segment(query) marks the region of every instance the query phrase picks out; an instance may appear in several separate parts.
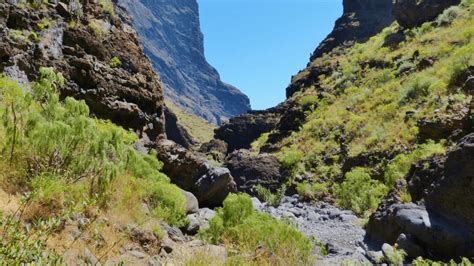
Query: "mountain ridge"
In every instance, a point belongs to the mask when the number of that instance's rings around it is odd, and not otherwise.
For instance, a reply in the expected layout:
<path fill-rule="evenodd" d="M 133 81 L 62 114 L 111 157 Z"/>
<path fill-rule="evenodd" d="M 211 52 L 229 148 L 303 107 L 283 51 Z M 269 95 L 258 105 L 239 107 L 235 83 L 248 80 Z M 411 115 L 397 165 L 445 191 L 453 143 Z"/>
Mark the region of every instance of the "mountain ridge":
<path fill-rule="evenodd" d="M 211 123 L 220 124 L 232 117 L 247 112 L 250 108 L 249 99 L 235 87 L 221 81 L 219 74 L 206 60 L 204 53 L 203 35 L 200 28 L 198 4 L 196 0 L 185 0 L 173 1 L 165 0 L 153 1 L 149 0 L 131 1 L 119 0 L 119 4 L 127 9 L 134 19 L 134 25 L 139 34 L 146 53 L 165 84 L 165 96 L 183 110 L 203 118 Z"/>

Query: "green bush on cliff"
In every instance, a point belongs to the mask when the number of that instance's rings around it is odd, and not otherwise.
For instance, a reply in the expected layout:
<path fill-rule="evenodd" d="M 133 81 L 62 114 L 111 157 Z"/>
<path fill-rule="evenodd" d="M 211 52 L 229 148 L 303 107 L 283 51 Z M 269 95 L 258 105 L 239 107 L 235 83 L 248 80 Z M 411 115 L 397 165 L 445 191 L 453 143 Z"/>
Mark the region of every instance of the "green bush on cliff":
<path fill-rule="evenodd" d="M 440 155 L 445 153 L 444 142 L 440 143 L 436 143 L 430 140 L 428 143 L 420 145 L 412 152 L 408 154 L 401 154 L 395 157 L 388 165 L 386 169 L 384 174 L 385 180 L 385 184 L 389 187 L 393 187 L 396 181 L 400 179 L 405 178 L 409 171 L 413 163 L 417 161 L 422 159 L 426 159 L 434 155 Z"/>
<path fill-rule="evenodd" d="M 312 250 L 312 245 L 310 240 L 303 235 L 291 225 L 285 223 L 272 218 L 268 215 L 254 211 L 250 196 L 243 194 L 230 194 L 224 202 L 222 208 L 218 209 L 217 214 L 210 222 L 210 228 L 200 232 L 200 237 L 212 243 L 217 244 L 223 243 L 232 251 L 229 256 L 244 256 L 253 254 L 256 250 L 260 250 L 263 254 L 267 253 L 268 257 L 262 257 L 248 258 L 257 263 L 267 263 L 271 262 L 276 265 L 305 265 L 310 263 L 310 254 Z"/>

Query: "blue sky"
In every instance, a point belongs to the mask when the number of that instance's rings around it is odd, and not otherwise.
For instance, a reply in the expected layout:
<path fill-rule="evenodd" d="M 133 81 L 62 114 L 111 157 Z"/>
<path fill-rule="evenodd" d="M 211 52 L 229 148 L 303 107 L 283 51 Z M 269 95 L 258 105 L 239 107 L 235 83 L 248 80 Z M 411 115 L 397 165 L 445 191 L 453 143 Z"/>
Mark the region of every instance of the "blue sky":
<path fill-rule="evenodd" d="M 342 13 L 342 0 L 198 0 L 200 7 L 201 27 L 204 34 L 205 52 L 208 61 L 220 72 L 222 80 L 237 87 L 249 96 L 253 109 L 265 109 L 276 105 L 285 99 L 285 89 L 289 83 L 292 76 L 305 67 L 308 62 L 310 54 L 327 34 L 332 30 L 335 21 Z"/>

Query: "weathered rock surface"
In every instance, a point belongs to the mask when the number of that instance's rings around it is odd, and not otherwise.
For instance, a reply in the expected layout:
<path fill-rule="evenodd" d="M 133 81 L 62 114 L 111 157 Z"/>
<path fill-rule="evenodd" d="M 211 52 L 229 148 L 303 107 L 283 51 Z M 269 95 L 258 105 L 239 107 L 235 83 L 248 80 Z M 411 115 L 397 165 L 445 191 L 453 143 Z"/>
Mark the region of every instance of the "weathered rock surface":
<path fill-rule="evenodd" d="M 0 58 L 0 70 L 23 82 L 26 77 L 30 82 L 37 79 L 38 69 L 42 66 L 53 67 L 65 76 L 66 84 L 61 91 L 62 96 L 72 96 L 86 101 L 94 115 L 100 118 L 109 119 L 125 128 L 129 128 L 141 133 L 146 133 L 153 138 L 164 132 L 163 103 L 163 90 L 160 81 L 140 46 L 135 32 L 132 28 L 127 14 L 120 9 L 116 9 L 116 17 L 104 12 L 98 3 L 91 1 L 80 1 L 80 5 L 73 1 L 50 2 L 45 9 L 21 8 L 11 0 L 0 4 Z M 68 26 L 68 22 L 79 11 L 83 13 L 74 27 Z M 119 58 L 121 62 L 120 66 L 111 66 L 110 62 L 113 57 Z M 38 23 L 48 20 L 53 23 L 48 27 L 39 28 Z M 30 32 L 38 32 L 38 40 L 31 37 Z M 24 37 L 15 37 L 12 31 L 20 32 Z"/>
<path fill-rule="evenodd" d="M 351 211 L 344 211 L 325 203 L 311 203 L 299 201 L 297 195 L 290 197 L 284 197 L 280 205 L 276 208 L 259 202 L 256 198 L 253 199 L 254 209 L 265 212 L 278 219 L 285 217 L 289 219 L 306 235 L 310 237 L 314 237 L 324 245 L 328 252 L 327 256 L 318 256 L 316 264 L 331 265 L 339 265 L 344 261 L 353 261 L 359 263 L 370 263 L 366 256 L 366 246 L 363 241 L 364 240 L 365 232 L 362 228 L 360 220 Z"/>
<path fill-rule="evenodd" d="M 196 144 L 192 137 L 184 127 L 180 125 L 177 116 L 167 107 L 166 106 L 164 112 L 165 110 L 166 134 L 167 138 L 181 145 L 186 148 L 189 148 Z"/>
<path fill-rule="evenodd" d="M 395 0 L 393 7 L 393 13 L 396 19 L 401 26 L 405 27 L 410 28 L 421 25 L 422 23 L 433 20 L 447 8 L 453 5 L 456 5 L 460 3 L 460 0 Z"/>
<path fill-rule="evenodd" d="M 312 55 L 311 60 L 321 56 L 325 53 L 329 52 L 338 46 L 350 44 L 354 42 L 362 42 L 368 39 L 392 23 L 394 19 L 392 15 L 392 0 L 343 0 L 343 15 L 336 21 L 334 29 L 318 47 Z"/>
<path fill-rule="evenodd" d="M 268 132 L 275 128 L 279 121 L 280 121 L 281 115 L 279 108 L 273 108 L 263 111 L 252 111 L 247 114 L 233 118 L 217 129 L 215 131 L 215 139 L 219 139 L 225 141 L 228 145 L 228 153 L 239 149 L 246 149 L 250 148 L 252 142 L 262 135 L 261 134 Z"/>
<path fill-rule="evenodd" d="M 200 28 L 198 4 L 196 0 L 141 0 L 137 1 L 119 0 L 119 4 L 127 9 L 134 18 L 134 25 L 138 32 L 146 53 L 151 60 L 155 69 L 159 72 L 165 86 L 165 96 L 170 99 L 180 108 L 216 124 L 220 124 L 230 118 L 243 113 L 250 109 L 249 99 L 236 88 L 221 81 L 218 73 L 212 66 L 207 63 L 204 53 L 203 38 Z"/>
<path fill-rule="evenodd" d="M 183 189 L 194 194 L 198 200 L 200 206 L 207 207 L 212 207 L 219 206 L 230 192 L 235 192 L 236 188 L 235 183 L 228 169 L 216 167 L 212 166 L 207 160 L 205 156 L 190 152 L 183 147 L 169 140 L 161 139 L 156 141 L 156 147 L 158 159 L 164 163 L 163 172 L 169 176 L 172 182 L 176 184 Z"/>
<path fill-rule="evenodd" d="M 283 172 L 282 167 L 278 159 L 274 155 L 266 154 L 260 154 L 256 155 L 246 150 L 239 150 L 229 154 L 224 165 L 224 166 L 228 168 L 232 174 L 237 185 L 238 190 L 244 192 L 251 194 L 255 194 L 253 187 L 257 185 L 260 185 L 274 192 L 284 184 L 287 178 L 281 173 Z"/>
<path fill-rule="evenodd" d="M 435 258 L 449 259 L 463 256 L 468 257 L 474 257 L 474 211 L 472 190 L 474 186 L 474 134 L 470 134 L 459 141 L 458 145 L 449 151 L 445 158 L 436 158 L 422 161 L 413 167 L 408 177 L 408 189 L 413 198 L 418 204 L 412 203 L 402 204 L 399 198 L 392 193 L 380 206 L 376 213 L 371 216 L 367 229 L 370 237 L 375 240 L 390 243 L 397 241 L 402 233 L 411 237 L 411 242 L 421 248 L 416 252 L 423 252 Z"/>

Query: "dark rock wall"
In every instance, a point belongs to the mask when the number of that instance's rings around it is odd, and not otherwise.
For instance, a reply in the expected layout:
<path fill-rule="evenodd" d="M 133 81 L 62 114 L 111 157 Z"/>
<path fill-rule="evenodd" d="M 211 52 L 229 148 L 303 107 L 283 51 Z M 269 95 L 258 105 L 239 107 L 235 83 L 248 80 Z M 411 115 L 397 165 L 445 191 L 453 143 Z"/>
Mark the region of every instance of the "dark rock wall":
<path fill-rule="evenodd" d="M 119 4 L 125 7 L 134 18 L 134 23 L 146 52 L 165 85 L 165 96 L 173 101 L 176 105 L 184 110 L 201 117 L 215 124 L 219 124 L 228 119 L 246 112 L 250 109 L 249 99 L 236 88 L 221 81 L 218 72 L 207 62 L 204 54 L 203 37 L 200 28 L 198 4 L 195 0 L 140 0 L 136 1 L 118 0 Z"/>
<path fill-rule="evenodd" d="M 361 43 L 379 32 L 384 28 L 390 25 L 394 20 L 392 13 L 392 0 L 344 0 L 343 5 L 344 9 L 343 14 L 336 22 L 333 30 L 317 48 L 313 54 L 311 60 L 321 56 L 325 53 L 329 52 L 338 46 L 350 44 L 356 41 Z"/>
<path fill-rule="evenodd" d="M 53 67 L 64 75 L 67 84 L 61 89 L 62 96 L 70 96 L 85 100 L 94 115 L 103 119 L 109 119 L 123 127 L 132 129 L 139 133 L 146 133 L 151 139 L 164 133 L 163 102 L 163 89 L 160 81 L 140 46 L 136 33 L 130 25 L 129 16 L 122 10 L 116 9 L 116 15 L 105 13 L 96 2 L 89 0 L 81 0 L 81 6 L 74 5 L 74 1 L 61 1 L 57 4 L 50 2 L 47 7 L 38 9 L 19 7 L 12 1 L 0 2 L 0 71 L 24 83 L 36 80 L 39 67 Z M 11 32 L 20 32 L 24 37 L 36 31 L 38 41 L 29 37 L 18 39 Z M 37 24 L 43 21 L 50 21 L 52 25 L 42 30 Z M 110 63 L 113 57 L 119 58 L 122 65 L 113 67 Z M 75 15 L 74 9 L 81 11 L 82 16 Z M 101 33 L 94 32 L 92 22 Z M 72 20 L 76 20 L 74 24 L 67 24 Z"/>

